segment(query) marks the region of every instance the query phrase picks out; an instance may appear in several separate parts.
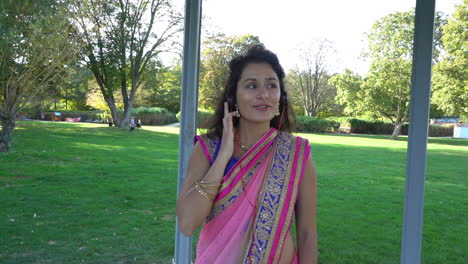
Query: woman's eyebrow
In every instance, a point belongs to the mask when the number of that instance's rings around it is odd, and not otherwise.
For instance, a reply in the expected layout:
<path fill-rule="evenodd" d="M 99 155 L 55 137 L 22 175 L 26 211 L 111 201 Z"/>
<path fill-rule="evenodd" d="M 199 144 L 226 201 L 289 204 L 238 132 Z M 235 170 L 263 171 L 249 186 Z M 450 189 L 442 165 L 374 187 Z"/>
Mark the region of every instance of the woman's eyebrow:
<path fill-rule="evenodd" d="M 266 80 L 264 81 L 273 81 L 271 80 L 275 81 L 277 81 L 279 80 L 275 77 L 268 77 L 264 79 Z M 254 81 L 258 80 L 255 78 L 248 78 L 244 80 L 243 81 L 243 82 Z"/>
<path fill-rule="evenodd" d="M 246 79 L 242 82 L 255 81 L 258 79 L 254 78 L 248 78 Z"/>

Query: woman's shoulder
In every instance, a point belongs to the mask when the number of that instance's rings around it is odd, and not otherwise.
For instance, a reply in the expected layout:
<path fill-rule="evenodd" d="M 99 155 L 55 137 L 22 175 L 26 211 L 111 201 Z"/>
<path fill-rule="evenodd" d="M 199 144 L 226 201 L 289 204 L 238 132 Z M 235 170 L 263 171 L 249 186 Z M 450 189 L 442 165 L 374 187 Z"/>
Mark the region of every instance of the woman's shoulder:
<path fill-rule="evenodd" d="M 207 145 L 217 145 L 221 142 L 220 138 L 216 137 L 209 136 L 208 134 L 202 134 L 200 135 L 196 135 L 194 139 L 194 143 L 200 142 L 201 144 L 203 143 Z"/>
<path fill-rule="evenodd" d="M 194 139 L 194 145 L 198 142 L 204 154 L 211 164 L 212 164 L 216 157 L 217 152 L 220 145 L 221 140 L 219 138 L 215 137 L 210 137 L 206 134 L 201 134 L 203 135 L 196 135 Z"/>
<path fill-rule="evenodd" d="M 294 135 L 292 133 L 284 131 L 280 131 L 280 137 L 284 139 L 289 139 L 293 142 L 302 141 L 300 142 L 305 142 L 309 143 L 309 140 L 306 138 L 300 136 Z"/>

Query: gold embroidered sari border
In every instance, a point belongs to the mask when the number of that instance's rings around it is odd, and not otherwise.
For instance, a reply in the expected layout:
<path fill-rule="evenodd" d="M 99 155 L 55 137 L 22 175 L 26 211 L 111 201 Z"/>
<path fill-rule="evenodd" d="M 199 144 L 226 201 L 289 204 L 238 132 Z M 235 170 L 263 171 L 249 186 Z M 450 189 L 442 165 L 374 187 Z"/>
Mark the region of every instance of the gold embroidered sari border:
<path fill-rule="evenodd" d="M 295 174 L 293 185 L 293 189 L 292 191 L 291 198 L 289 201 L 289 209 L 287 213 L 285 221 L 279 239 L 278 247 L 275 253 L 274 252 L 275 256 L 273 260 L 273 264 L 279 262 L 282 255 L 284 243 L 286 238 L 287 233 L 290 231 L 290 226 L 292 222 L 293 213 L 295 209 L 294 207 L 296 202 L 296 199 L 298 195 L 299 187 L 299 183 L 301 180 L 301 175 L 303 166 L 304 154 L 306 147 L 307 140 L 301 140 L 298 153 L 298 157 L 296 157 L 292 160 L 297 160 L 297 164 L 296 169 L 293 173 Z M 275 223 L 276 227 L 280 223 Z"/>
<path fill-rule="evenodd" d="M 214 207 L 215 206 L 223 203 L 230 198 L 230 194 L 233 190 L 237 190 L 242 186 L 242 182 L 241 178 L 248 174 L 252 172 L 252 170 L 256 169 L 255 165 L 254 160 L 258 157 L 259 153 L 264 153 L 269 145 L 273 144 L 272 140 L 276 137 L 277 131 L 273 131 L 262 143 L 249 152 L 244 155 L 234 166 L 231 170 L 226 176 L 227 180 L 223 182 L 220 188 L 219 193 L 220 194 L 224 192 L 229 188 L 232 188 L 221 200 L 215 201 Z M 251 167 L 246 169 L 246 166 L 252 162 Z M 234 186 L 231 186 L 234 180 L 238 180 L 237 181 Z M 246 170 L 240 175 L 238 175 L 244 168 Z"/>

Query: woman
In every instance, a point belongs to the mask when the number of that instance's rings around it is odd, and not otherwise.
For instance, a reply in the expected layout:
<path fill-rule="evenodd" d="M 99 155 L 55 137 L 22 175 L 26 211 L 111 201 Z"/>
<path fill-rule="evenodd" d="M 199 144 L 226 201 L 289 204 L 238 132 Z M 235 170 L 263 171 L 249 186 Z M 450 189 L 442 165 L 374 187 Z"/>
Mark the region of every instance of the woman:
<path fill-rule="evenodd" d="M 189 164 L 187 175 L 177 203 L 177 213 L 180 230 L 189 237 L 204 223 L 197 248 L 196 263 L 204 264 L 219 263 L 317 263 L 316 204 L 316 176 L 308 141 L 285 132 L 290 130 L 292 112 L 289 106 L 284 84 L 285 74 L 276 56 L 261 45 L 251 47 L 247 54 L 236 57 L 230 63 L 230 74 L 221 100 L 216 109 L 212 124 L 206 135 L 196 137 L 196 142 Z M 294 213 L 296 220 L 297 242 L 297 251 L 290 231 Z"/>

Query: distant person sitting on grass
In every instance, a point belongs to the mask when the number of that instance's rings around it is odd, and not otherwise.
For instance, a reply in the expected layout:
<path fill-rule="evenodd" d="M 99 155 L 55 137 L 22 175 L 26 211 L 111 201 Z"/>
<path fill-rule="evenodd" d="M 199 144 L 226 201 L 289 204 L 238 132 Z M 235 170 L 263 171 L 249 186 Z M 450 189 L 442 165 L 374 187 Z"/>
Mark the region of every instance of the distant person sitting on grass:
<path fill-rule="evenodd" d="M 136 124 L 136 127 L 139 128 L 143 127 L 142 126 L 141 124 L 141 120 L 140 118 Z"/>
<path fill-rule="evenodd" d="M 133 116 L 132 115 L 130 122 L 130 131 L 136 130 L 135 129 L 135 121 Z"/>

